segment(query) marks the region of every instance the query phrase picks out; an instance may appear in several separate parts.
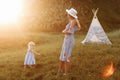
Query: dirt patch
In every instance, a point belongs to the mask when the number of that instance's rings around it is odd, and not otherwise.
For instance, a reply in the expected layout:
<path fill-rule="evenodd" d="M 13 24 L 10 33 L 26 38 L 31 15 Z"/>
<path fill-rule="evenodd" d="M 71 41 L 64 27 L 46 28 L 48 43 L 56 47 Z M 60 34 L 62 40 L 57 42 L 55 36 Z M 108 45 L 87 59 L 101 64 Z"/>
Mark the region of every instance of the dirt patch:
<path fill-rule="evenodd" d="M 36 64 L 35 67 L 36 68 L 40 68 L 44 66 L 40 64 Z"/>
<path fill-rule="evenodd" d="M 27 77 L 28 77 L 35 75 L 31 72 L 28 72 L 24 75 Z"/>
<path fill-rule="evenodd" d="M 4 65 L 0 65 L 0 68 L 4 68 L 5 66 Z"/>
<path fill-rule="evenodd" d="M 35 80 L 43 80 L 43 76 L 41 75 L 37 77 L 36 76 Z"/>

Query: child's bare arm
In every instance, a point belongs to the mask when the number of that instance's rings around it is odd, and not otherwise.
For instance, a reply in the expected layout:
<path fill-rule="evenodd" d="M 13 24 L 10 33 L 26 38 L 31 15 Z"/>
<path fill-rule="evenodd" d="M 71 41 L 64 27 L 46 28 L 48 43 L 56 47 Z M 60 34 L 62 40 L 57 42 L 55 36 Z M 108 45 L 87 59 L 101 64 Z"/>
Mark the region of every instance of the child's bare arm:
<path fill-rule="evenodd" d="M 40 55 L 38 52 L 34 51 L 33 52 L 34 54 L 39 55 Z"/>
<path fill-rule="evenodd" d="M 35 52 L 35 54 L 40 55 L 38 52 Z"/>

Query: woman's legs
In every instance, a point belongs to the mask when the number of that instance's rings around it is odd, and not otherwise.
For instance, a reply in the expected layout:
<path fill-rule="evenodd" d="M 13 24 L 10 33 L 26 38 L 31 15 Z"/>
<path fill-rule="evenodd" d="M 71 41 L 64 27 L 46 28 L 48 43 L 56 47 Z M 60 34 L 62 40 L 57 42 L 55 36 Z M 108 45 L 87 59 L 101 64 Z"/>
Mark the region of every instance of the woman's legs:
<path fill-rule="evenodd" d="M 60 61 L 59 68 L 58 72 L 63 72 L 63 70 L 65 62 L 64 61 Z"/>
<path fill-rule="evenodd" d="M 66 75 L 68 73 L 70 66 L 70 62 L 65 62 L 65 71 L 64 75 Z"/>
<path fill-rule="evenodd" d="M 66 75 L 68 73 L 70 66 L 70 57 L 69 55 L 68 60 L 69 61 L 65 62 L 65 71 L 64 75 Z"/>
<path fill-rule="evenodd" d="M 68 56 L 67 61 L 60 61 L 59 65 L 59 69 L 58 72 L 63 72 L 64 69 L 65 71 L 64 75 L 66 75 L 68 73 L 70 66 L 70 56 Z"/>

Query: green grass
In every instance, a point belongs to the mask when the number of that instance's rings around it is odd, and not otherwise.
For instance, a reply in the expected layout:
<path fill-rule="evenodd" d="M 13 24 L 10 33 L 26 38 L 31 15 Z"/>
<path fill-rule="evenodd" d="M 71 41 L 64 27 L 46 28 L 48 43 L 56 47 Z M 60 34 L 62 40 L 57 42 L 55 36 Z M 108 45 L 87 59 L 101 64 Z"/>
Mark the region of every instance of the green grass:
<path fill-rule="evenodd" d="M 58 68 L 59 64 L 59 56 L 60 54 L 63 41 L 64 35 L 60 33 L 24 33 L 24 36 L 23 34 L 15 37 L 15 35 L 14 34 L 14 38 L 1 38 L 0 52 L 0 80 L 120 80 L 120 52 L 119 54 L 120 50 L 120 30 L 116 31 L 108 33 L 108 35 L 113 44 L 111 45 L 96 45 L 98 44 L 84 45 L 80 44 L 80 42 L 84 39 L 85 35 L 78 34 L 80 33 L 75 34 L 75 45 L 73 49 L 71 60 L 71 67 L 68 76 L 59 76 L 56 78 Z M 36 45 L 36 51 L 38 51 L 41 55 L 39 56 L 35 55 L 37 64 L 35 68 L 30 68 L 24 69 L 23 66 L 24 58 L 26 53 L 27 47 L 27 42 L 32 40 L 33 41 L 35 41 Z M 103 68 L 111 62 L 109 61 L 113 61 L 115 65 L 115 71 L 113 75 L 111 77 L 107 78 L 102 78 L 101 76 Z"/>

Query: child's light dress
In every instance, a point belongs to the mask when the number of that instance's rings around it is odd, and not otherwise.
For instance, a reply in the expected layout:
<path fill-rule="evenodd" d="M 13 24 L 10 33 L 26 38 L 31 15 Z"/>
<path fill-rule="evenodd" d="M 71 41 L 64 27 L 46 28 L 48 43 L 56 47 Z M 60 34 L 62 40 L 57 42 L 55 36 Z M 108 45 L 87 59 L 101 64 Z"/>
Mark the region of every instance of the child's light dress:
<path fill-rule="evenodd" d="M 28 50 L 25 57 L 24 65 L 34 65 L 36 63 L 35 60 L 34 54 L 32 50 L 30 49 L 28 49 Z"/>

